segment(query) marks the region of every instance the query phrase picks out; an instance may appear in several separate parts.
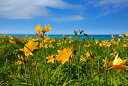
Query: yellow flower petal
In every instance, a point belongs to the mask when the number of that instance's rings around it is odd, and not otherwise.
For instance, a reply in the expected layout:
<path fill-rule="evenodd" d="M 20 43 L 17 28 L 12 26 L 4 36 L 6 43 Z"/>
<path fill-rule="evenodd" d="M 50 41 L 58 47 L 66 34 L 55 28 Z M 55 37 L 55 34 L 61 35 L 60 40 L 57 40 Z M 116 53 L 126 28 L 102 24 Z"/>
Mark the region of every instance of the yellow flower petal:
<path fill-rule="evenodd" d="M 38 23 L 38 27 L 37 25 L 36 28 L 34 30 L 38 31 L 42 31 L 43 29 L 42 28 Z"/>

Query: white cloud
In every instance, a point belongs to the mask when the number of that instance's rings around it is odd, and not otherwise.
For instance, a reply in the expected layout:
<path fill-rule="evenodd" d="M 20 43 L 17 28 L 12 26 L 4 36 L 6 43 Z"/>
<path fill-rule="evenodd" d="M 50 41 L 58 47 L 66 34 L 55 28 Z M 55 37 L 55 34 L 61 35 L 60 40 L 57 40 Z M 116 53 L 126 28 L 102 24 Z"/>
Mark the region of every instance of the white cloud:
<path fill-rule="evenodd" d="M 128 7 L 128 0 L 101 0 L 97 2 L 96 5 L 97 6 L 111 5 L 112 8 L 123 8 Z"/>
<path fill-rule="evenodd" d="M 99 0 L 101 1 L 97 1 L 94 6 L 95 7 L 99 8 L 101 12 L 97 17 L 96 15 L 96 19 L 101 17 L 104 16 L 114 13 L 119 12 L 121 9 L 126 8 L 128 7 L 128 0 Z"/>
<path fill-rule="evenodd" d="M 126 3 L 127 2 L 128 4 L 128 0 L 101 0 L 97 3 L 100 5 L 113 4 L 119 4 Z"/>
<path fill-rule="evenodd" d="M 47 16 L 51 14 L 52 14 L 50 10 L 49 11 L 48 7 L 62 9 L 74 9 L 82 7 L 78 5 L 75 5 L 69 4 L 65 2 L 62 0 L 0 0 L 0 17 L 3 17 L 11 19 L 30 19 L 36 16 Z"/>
<path fill-rule="evenodd" d="M 104 12 L 103 12 L 99 14 L 99 15 L 94 18 L 97 19 L 104 16 L 117 12 L 119 11 L 117 10 L 112 10 L 114 11 L 109 10 Z"/>
<path fill-rule="evenodd" d="M 53 18 L 49 18 L 49 20 L 61 22 L 62 21 L 79 21 L 87 19 L 86 18 L 82 16 L 78 15 L 74 15 L 70 16 L 61 17 Z"/>

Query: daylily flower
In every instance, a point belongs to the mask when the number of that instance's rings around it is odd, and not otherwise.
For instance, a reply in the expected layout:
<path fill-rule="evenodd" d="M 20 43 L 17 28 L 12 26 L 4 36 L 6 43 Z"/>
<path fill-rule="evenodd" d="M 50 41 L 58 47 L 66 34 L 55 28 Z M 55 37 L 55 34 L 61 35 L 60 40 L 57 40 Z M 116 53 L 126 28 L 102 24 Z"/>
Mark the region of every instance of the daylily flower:
<path fill-rule="evenodd" d="M 118 38 L 118 42 L 122 41 L 120 40 L 122 39 Z"/>
<path fill-rule="evenodd" d="M 51 30 L 51 26 L 49 25 L 45 25 L 45 28 L 42 30 L 45 32 L 47 32 Z"/>
<path fill-rule="evenodd" d="M 27 44 L 26 43 L 23 49 L 19 49 L 24 52 L 25 56 L 28 56 L 33 55 L 32 51 L 35 51 L 33 50 L 38 49 L 37 45 L 38 47 L 38 42 L 35 42 L 34 39 L 32 40 L 33 39 L 29 40 Z"/>
<path fill-rule="evenodd" d="M 91 46 L 91 44 L 87 44 L 89 45 L 83 45 L 86 47 L 90 48 Z"/>
<path fill-rule="evenodd" d="M 71 40 L 72 40 L 72 36 L 69 36 L 68 39 Z"/>
<path fill-rule="evenodd" d="M 124 48 L 127 47 L 127 44 L 122 44 L 123 49 Z"/>
<path fill-rule="evenodd" d="M 81 56 L 80 60 L 85 61 L 86 62 L 88 58 L 89 57 L 84 56 L 86 57 L 82 56 Z"/>
<path fill-rule="evenodd" d="M 24 64 L 24 60 L 23 56 L 18 55 L 18 59 L 20 59 L 15 63 L 22 65 L 20 64 Z"/>
<path fill-rule="evenodd" d="M 41 31 L 43 30 L 41 26 L 38 24 L 38 26 L 36 26 L 36 28 L 34 30 L 42 32 Z"/>
<path fill-rule="evenodd" d="M 69 61 L 70 58 L 73 54 L 73 49 L 71 48 L 65 48 L 62 50 L 58 50 L 58 54 L 59 53 L 56 57 L 57 61 L 63 64 L 68 61 Z"/>
<path fill-rule="evenodd" d="M 15 38 L 11 36 L 8 37 L 10 38 L 9 41 L 10 43 L 15 44 L 20 44 L 22 42 L 17 38 Z"/>
<path fill-rule="evenodd" d="M 95 42 L 97 45 L 100 41 L 101 40 L 95 40 Z"/>
<path fill-rule="evenodd" d="M 115 57 L 117 53 L 111 53 L 110 56 L 114 56 Z"/>
<path fill-rule="evenodd" d="M 2 43 L 6 42 L 4 41 L 6 40 L 2 40 Z"/>
<path fill-rule="evenodd" d="M 39 32 L 37 33 L 36 34 L 36 35 L 44 39 L 44 35 L 46 31 L 47 32 L 51 30 L 51 29 L 50 25 L 45 25 L 45 26 L 44 30 L 38 23 L 38 27 L 37 25 L 36 28 L 33 29 Z"/>
<path fill-rule="evenodd" d="M 108 69 L 116 69 L 117 70 L 128 69 L 128 66 L 124 65 L 125 64 L 128 62 L 127 58 L 126 60 L 123 60 L 119 57 L 117 56 L 120 54 L 117 54 L 113 62 L 111 67 Z"/>
<path fill-rule="evenodd" d="M 87 52 L 85 55 L 87 56 L 81 56 L 80 60 L 85 61 L 89 60 L 87 59 L 93 56 L 91 52 Z"/>
<path fill-rule="evenodd" d="M 47 63 L 48 63 L 52 62 L 54 65 L 56 58 L 55 60 L 55 56 L 53 55 L 49 56 L 45 58 L 48 59 Z"/>
<path fill-rule="evenodd" d="M 20 65 L 24 63 L 23 61 L 18 61 L 15 63 Z"/>

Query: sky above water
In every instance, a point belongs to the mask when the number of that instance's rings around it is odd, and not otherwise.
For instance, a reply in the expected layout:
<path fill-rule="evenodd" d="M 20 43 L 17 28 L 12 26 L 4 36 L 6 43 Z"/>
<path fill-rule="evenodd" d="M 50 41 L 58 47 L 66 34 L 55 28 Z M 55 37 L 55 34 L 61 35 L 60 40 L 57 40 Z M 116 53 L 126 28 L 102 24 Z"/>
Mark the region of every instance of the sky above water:
<path fill-rule="evenodd" d="M 85 33 L 90 34 L 117 34 L 128 33 L 128 0 L 0 0 L 0 35 L 1 33 L 22 34 L 33 34 L 37 32 L 33 30 L 39 23 L 43 28 L 45 24 L 46 25 L 50 24 L 52 28 L 53 29 L 47 33 L 50 34 L 73 34 L 74 30 L 84 30 Z"/>

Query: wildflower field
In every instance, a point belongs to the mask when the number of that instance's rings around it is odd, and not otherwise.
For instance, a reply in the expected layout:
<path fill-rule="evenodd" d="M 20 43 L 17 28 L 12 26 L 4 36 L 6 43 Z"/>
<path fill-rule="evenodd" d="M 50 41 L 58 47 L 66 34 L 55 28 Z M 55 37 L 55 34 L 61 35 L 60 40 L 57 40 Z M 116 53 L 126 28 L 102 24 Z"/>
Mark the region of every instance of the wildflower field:
<path fill-rule="evenodd" d="M 50 25 L 45 25 L 44 29 L 39 25 L 34 28 L 37 32 L 37 34 L 36 32 L 37 37 L 20 37 L 6 36 L 6 33 L 2 36 L 0 36 L 0 86 L 128 86 L 128 34 L 118 35 L 120 36 L 116 37 L 113 35 L 111 40 L 95 40 L 95 37 L 92 37 L 92 41 L 83 31 L 74 31 L 75 38 L 70 37 L 66 37 L 66 35 L 63 35 L 63 39 L 50 38 L 44 35 L 46 33 L 51 30 L 51 29 Z M 79 34 L 83 35 L 88 39 L 79 39 Z"/>

